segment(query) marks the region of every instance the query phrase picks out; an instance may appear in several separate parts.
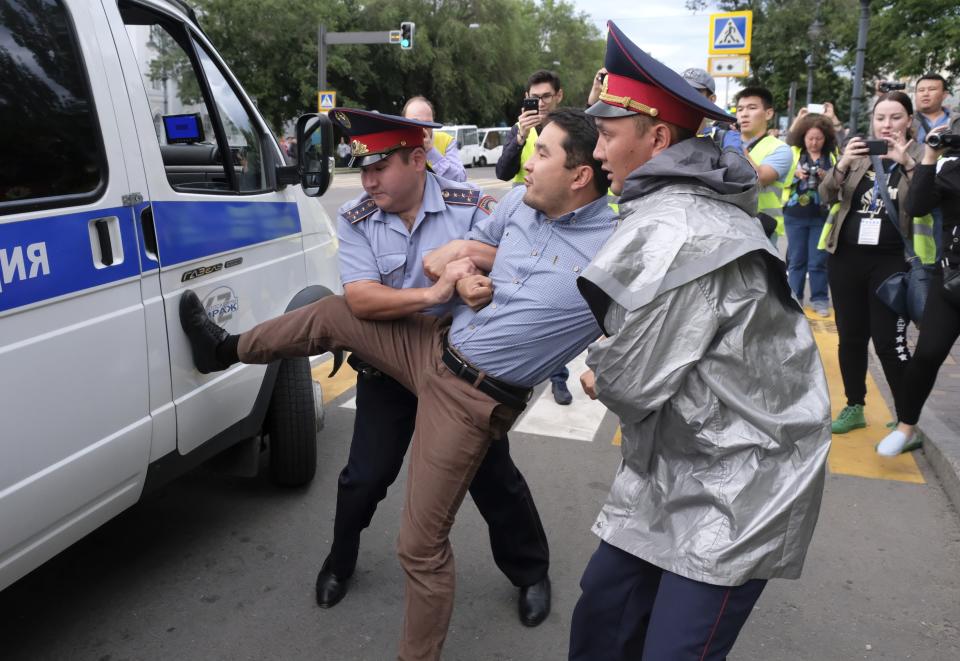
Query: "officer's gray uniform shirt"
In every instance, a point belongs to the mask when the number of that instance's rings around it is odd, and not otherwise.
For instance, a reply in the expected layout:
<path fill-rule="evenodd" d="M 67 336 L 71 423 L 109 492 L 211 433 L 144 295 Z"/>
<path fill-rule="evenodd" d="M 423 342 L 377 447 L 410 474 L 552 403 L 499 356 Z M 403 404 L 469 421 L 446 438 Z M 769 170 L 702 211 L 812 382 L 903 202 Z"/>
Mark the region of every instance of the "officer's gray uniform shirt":
<path fill-rule="evenodd" d="M 492 215 L 475 225 L 466 237 L 499 247 L 490 277 L 494 286 L 492 302 L 476 313 L 464 305 L 456 307 L 449 340 L 472 364 L 494 377 L 518 386 L 531 387 L 545 380 L 582 351 L 601 334 L 599 326 L 577 289 L 575 281 L 616 227 L 616 217 L 605 196 L 557 219 L 551 219 L 521 202 L 526 188 L 520 185 L 504 197 Z"/>
<path fill-rule="evenodd" d="M 338 209 L 339 265 L 343 285 L 359 281 L 376 281 L 393 288 L 426 288 L 434 284 L 424 273 L 422 260 L 425 255 L 452 240 L 462 238 L 479 219 L 488 217 L 488 212 L 478 205 L 484 199 L 477 187 L 464 183 L 448 181 L 427 171 L 423 202 L 410 231 L 398 215 L 380 210 L 366 193 Z M 422 313 L 440 316 L 449 312 L 456 302 L 455 298 L 446 304 L 426 309 Z"/>

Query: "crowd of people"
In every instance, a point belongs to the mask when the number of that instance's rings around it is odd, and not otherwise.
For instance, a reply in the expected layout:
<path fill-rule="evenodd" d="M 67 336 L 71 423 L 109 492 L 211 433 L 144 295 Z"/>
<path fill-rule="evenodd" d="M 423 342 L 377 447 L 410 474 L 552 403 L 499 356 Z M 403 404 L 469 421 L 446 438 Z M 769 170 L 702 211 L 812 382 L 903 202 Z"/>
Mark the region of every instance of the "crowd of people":
<path fill-rule="evenodd" d="M 579 582 L 582 590 L 570 623 L 569 659 L 725 659 L 769 579 L 799 577 L 818 515 L 831 436 L 863 427 L 868 342 L 872 339 L 896 403 L 898 422 L 878 445 L 880 454 L 897 454 L 918 445 L 918 417 L 942 363 L 960 331 L 960 164 L 943 148 L 920 140 L 960 129 L 960 117 L 942 109 L 946 82 L 927 75 L 916 85 L 917 112 L 904 92 L 882 93 L 872 107 L 870 136 L 847 138 L 831 107 L 799 114 L 785 142 L 769 132 L 776 99 L 763 87 L 747 87 L 737 95 L 735 118 L 716 106 L 715 81 L 702 69 L 675 73 L 639 49 L 611 22 L 604 65 L 597 73 L 586 109 L 564 107 L 559 76 L 546 70 L 533 73 L 495 173 L 515 186 L 498 202 L 467 182 L 453 141 L 439 131 L 429 99 L 410 98 L 400 116 L 338 107 L 329 116 L 349 140 L 349 165 L 360 168 L 363 194 L 341 207 L 337 217 L 343 296 L 332 296 L 232 336 L 209 320 L 197 296 L 187 291 L 181 301 L 181 321 L 200 372 L 348 348 L 357 377 L 357 413 L 348 462 L 339 477 L 333 544 L 317 575 L 316 603 L 330 609 L 346 596 L 357 561 L 360 537 L 412 447 L 397 552 L 407 580 L 399 659 L 439 659 L 451 617 L 455 579 L 450 533 L 458 509 L 469 492 L 487 523 L 495 563 L 518 590 L 518 614 L 527 627 L 543 623 L 551 607 L 548 540 L 528 486 L 509 454 L 508 432 L 539 383 L 550 379 L 558 403 L 568 380 L 564 365 L 586 348 L 589 371 L 579 377 L 584 391 L 620 417 L 622 464 L 592 530 L 601 539 Z M 906 312 L 888 307 L 875 292 L 890 276 L 908 270 L 908 259 L 934 268 L 915 355 L 906 348 Z M 832 422 L 826 378 L 803 308 L 809 281 L 809 302 L 814 314 L 829 316 L 832 296 L 847 405 Z M 785 233 L 787 269 L 776 245 Z"/>

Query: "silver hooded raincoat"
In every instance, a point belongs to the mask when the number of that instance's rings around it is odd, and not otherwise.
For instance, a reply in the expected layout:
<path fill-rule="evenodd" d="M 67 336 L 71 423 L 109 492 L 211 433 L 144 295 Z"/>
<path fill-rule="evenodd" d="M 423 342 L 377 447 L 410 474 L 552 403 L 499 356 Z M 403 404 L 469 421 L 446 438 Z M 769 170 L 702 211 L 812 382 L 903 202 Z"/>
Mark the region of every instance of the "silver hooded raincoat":
<path fill-rule="evenodd" d="M 742 155 L 731 151 L 721 153 L 708 139 L 689 139 L 661 153 L 629 175 L 620 202 L 621 224 L 584 273 L 578 284 L 608 336 L 590 346 L 587 363 L 595 371 L 597 397 L 621 419 L 623 457 L 611 490 L 593 529 L 606 542 L 673 573 L 710 584 L 734 586 L 755 578 L 798 577 L 818 517 L 831 434 L 829 396 L 820 357 L 801 307 L 790 293 L 782 264 L 752 214 L 756 209 L 756 175 Z"/>

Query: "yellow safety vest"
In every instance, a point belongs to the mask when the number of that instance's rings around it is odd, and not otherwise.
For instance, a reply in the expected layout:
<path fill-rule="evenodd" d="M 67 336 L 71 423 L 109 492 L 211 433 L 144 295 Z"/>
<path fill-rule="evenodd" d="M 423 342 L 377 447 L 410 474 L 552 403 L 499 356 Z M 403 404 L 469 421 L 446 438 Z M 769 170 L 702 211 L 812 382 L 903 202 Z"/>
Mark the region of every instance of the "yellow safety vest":
<path fill-rule="evenodd" d="M 612 202 L 608 202 L 608 205 L 614 213 L 619 214 L 619 204 L 616 202 L 610 201 Z M 614 195 L 608 187 L 607 197 L 613 197 L 618 199 L 618 196 Z"/>
<path fill-rule="evenodd" d="M 782 205 L 781 199 L 783 194 L 784 184 L 778 179 L 771 184 L 762 188 L 758 196 L 758 213 L 764 213 L 776 219 L 777 223 L 776 234 L 782 236 L 784 232 Z M 762 165 L 762 161 L 782 145 L 787 146 L 784 142 L 772 136 L 764 136 L 754 147 L 750 152 L 750 156 L 755 163 Z"/>
<path fill-rule="evenodd" d="M 934 227 L 935 223 L 932 214 L 919 217 L 913 217 L 912 222 L 913 249 L 923 264 L 933 264 L 936 260 L 936 244 L 934 234 Z M 831 208 L 818 242 L 818 249 L 825 250 L 827 246 L 827 240 L 833 230 L 840 205 L 837 201 Z"/>
<path fill-rule="evenodd" d="M 444 156 L 449 146 L 455 142 L 455 139 L 446 132 L 438 131 L 433 131 L 433 147 L 437 149 Z M 428 165 L 432 168 L 434 164 L 428 161 Z"/>
<path fill-rule="evenodd" d="M 781 199 L 783 205 L 786 205 L 791 195 L 793 179 L 798 166 L 802 151 L 800 147 L 794 146 L 791 148 L 793 155 L 791 166 L 785 179 L 786 183 L 783 187 L 783 191 Z M 838 159 L 836 152 L 831 152 L 829 155 L 831 166 L 835 166 Z"/>
<path fill-rule="evenodd" d="M 525 176 L 524 164 L 533 153 L 538 135 L 536 128 L 531 128 L 523 145 L 520 160 L 520 168 L 512 181 L 516 184 L 523 184 Z M 519 123 L 518 128 L 519 131 Z"/>

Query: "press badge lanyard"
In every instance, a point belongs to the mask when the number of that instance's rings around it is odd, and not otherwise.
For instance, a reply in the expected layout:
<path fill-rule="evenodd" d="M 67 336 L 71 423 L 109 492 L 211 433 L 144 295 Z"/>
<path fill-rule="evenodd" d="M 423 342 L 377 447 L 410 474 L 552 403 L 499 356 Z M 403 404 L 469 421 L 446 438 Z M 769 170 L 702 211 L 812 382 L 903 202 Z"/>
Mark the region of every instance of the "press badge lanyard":
<path fill-rule="evenodd" d="M 887 212 L 886 214 L 889 220 L 894 226 L 901 237 L 903 241 L 906 259 L 909 263 L 917 257 L 911 242 L 901 229 L 898 220 L 898 212 L 891 200 L 889 194 L 887 187 L 887 181 L 886 172 L 878 156 L 870 156 L 876 174 L 877 182 L 880 186 L 879 190 L 884 202 Z"/>
<path fill-rule="evenodd" d="M 886 215 L 895 223 L 896 210 L 889 199 L 887 171 L 879 158 L 873 157 L 871 159 L 875 173 L 872 195 L 868 208 L 869 216 L 861 219 L 858 237 L 858 245 L 878 245 L 881 231 L 881 220 L 878 216 L 880 209 L 880 201 L 883 200 Z M 897 167 L 894 162 L 893 167 Z"/>

